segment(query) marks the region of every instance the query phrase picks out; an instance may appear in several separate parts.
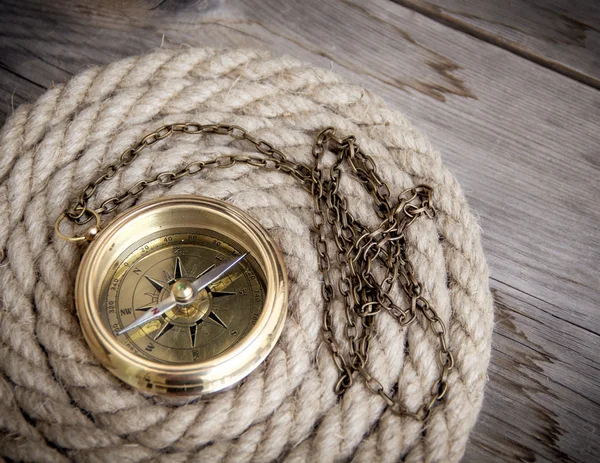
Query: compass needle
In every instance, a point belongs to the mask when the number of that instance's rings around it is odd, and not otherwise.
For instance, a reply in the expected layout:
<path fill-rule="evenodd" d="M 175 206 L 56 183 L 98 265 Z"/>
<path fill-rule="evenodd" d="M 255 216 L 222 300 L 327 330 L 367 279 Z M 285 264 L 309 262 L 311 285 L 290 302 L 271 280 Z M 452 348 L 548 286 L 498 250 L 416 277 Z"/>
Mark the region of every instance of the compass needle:
<path fill-rule="evenodd" d="M 247 256 L 247 252 L 237 257 L 219 265 L 206 272 L 192 283 L 192 287 L 197 291 L 205 288 L 221 278 L 225 275 L 236 265 Z"/>
<path fill-rule="evenodd" d="M 212 264 L 212 265 L 208 267 L 200 273 L 195 277 L 196 280 L 203 276 L 205 274 L 209 271 L 213 269 L 216 265 L 217 264 Z"/>
<path fill-rule="evenodd" d="M 140 311 L 145 312 L 153 308 L 152 306 L 145 306 L 147 307 L 142 307 L 134 309 L 137 311 Z"/>
<path fill-rule="evenodd" d="M 211 285 L 210 288 L 212 294 L 223 292 L 230 286 L 245 274 L 244 269 L 237 269 L 226 276 L 218 280 Z"/>

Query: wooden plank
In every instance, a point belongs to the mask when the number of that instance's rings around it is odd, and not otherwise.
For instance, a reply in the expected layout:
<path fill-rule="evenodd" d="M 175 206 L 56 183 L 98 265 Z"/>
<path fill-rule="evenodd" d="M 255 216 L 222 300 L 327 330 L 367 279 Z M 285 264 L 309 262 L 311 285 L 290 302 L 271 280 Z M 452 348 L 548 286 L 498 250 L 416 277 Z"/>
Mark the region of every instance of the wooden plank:
<path fill-rule="evenodd" d="M 559 0 L 546 1 L 542 0 L 489 0 L 483 1 L 469 0 L 392 0 L 397 3 L 426 15 L 435 20 L 506 49 L 537 63 L 592 86 L 600 89 L 600 3 L 592 0 L 583 1 Z"/>
<path fill-rule="evenodd" d="M 249 1 L 230 3 L 183 1 L 94 2 L 82 0 L 75 6 L 65 0 L 53 2 L 3 1 L 0 81 L 5 91 L 0 93 L 0 107 L 9 114 L 11 91 L 30 102 L 64 72 L 64 78 L 91 64 L 105 63 L 161 45 L 170 47 L 193 46 L 263 47 L 290 54 L 345 75 L 350 80 L 365 85 L 404 113 L 428 134 L 458 178 L 481 221 L 498 309 L 498 322 L 488 390 L 481 418 L 467 450 L 466 461 L 560 460 L 591 461 L 600 451 L 596 435 L 600 394 L 597 350 L 600 343 L 599 280 L 596 270 L 600 261 L 600 211 L 595 205 L 598 201 L 600 92 L 534 64 L 500 48 L 461 33 L 403 7 L 385 1 L 303 2 Z"/>
<path fill-rule="evenodd" d="M 3 95 L 2 101 L 7 104 L 0 104 L 0 115 L 3 119 L 12 113 L 15 107 L 30 100 L 24 95 L 37 94 L 46 90 L 52 86 L 54 82 L 65 82 L 72 74 L 61 69 L 58 65 L 47 61 L 39 51 L 33 52 L 24 47 L 24 45 L 10 41 L 5 53 L 0 54 L 0 68 L 3 72 L 0 82 L 0 91 Z M 33 56 L 40 70 L 36 75 L 28 76 L 25 70 Z"/>
<path fill-rule="evenodd" d="M 24 93 L 23 89 L 33 85 L 17 75 L 15 75 L 4 68 L 0 67 L 0 120 L 3 121 L 12 114 L 15 108 L 24 103 L 30 101 L 29 96 L 32 94 L 37 94 L 37 89 L 27 89 Z"/>
<path fill-rule="evenodd" d="M 493 348 L 493 360 L 488 373 L 490 378 L 484 412 L 472 434 L 464 461 L 590 461 L 591 454 L 576 433 L 562 433 L 566 429 L 577 429 L 582 424 L 590 430 L 597 429 L 600 424 L 600 405 L 597 394 L 599 368 L 597 358 L 598 336 L 555 317 L 554 306 L 493 280 L 496 314 L 495 338 Z M 580 420 L 580 414 L 584 414 L 586 419 Z"/>

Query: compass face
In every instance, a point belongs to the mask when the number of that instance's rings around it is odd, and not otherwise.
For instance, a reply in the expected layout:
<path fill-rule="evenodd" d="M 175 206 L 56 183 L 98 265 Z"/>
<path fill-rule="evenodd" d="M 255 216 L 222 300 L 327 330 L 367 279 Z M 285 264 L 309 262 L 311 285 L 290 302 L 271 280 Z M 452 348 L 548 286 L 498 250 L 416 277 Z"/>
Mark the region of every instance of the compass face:
<path fill-rule="evenodd" d="M 219 355 L 230 349 L 250 331 L 261 315 L 265 299 L 265 287 L 264 276 L 254 258 L 249 255 L 222 277 L 198 292 L 192 300 L 175 306 L 163 314 L 118 336 L 119 331 L 156 306 L 179 288 L 184 288 L 215 267 L 247 251 L 214 231 L 193 229 L 174 229 L 149 236 L 131 246 L 115 260 L 102 286 L 100 302 L 101 318 L 122 345 L 136 355 L 156 362 L 168 364 L 187 364 L 201 362 Z"/>

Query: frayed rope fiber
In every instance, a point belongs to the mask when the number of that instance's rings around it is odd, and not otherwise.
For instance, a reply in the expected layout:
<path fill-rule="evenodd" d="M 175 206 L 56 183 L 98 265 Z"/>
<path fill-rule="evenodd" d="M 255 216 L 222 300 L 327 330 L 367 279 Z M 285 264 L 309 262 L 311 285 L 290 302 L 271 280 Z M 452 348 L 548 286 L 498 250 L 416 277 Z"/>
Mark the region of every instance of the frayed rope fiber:
<path fill-rule="evenodd" d="M 335 74 L 291 59 L 253 50 L 186 49 L 158 51 L 89 69 L 48 91 L 35 102 L 18 108 L 0 133 L 0 249 L 6 250 L 0 271 L 0 455 L 15 461 L 50 462 L 237 462 L 254 461 L 323 462 L 344 461 L 367 462 L 450 462 L 460 460 L 481 405 L 490 355 L 493 313 L 486 266 L 477 225 L 458 184 L 426 140 L 398 113 L 359 86 L 348 84 Z M 407 252 L 426 296 L 445 324 L 457 366 L 450 371 L 448 396 L 437 405 L 426 424 L 392 414 L 382 399 L 369 392 L 359 377 L 340 399 L 333 391 L 339 375 L 321 335 L 323 302 L 314 239 L 311 198 L 291 176 L 243 165 L 205 171 L 169 186 L 148 188 L 137 201 L 141 202 L 167 194 L 196 194 L 228 201 L 258 219 L 279 245 L 288 267 L 290 286 L 289 312 L 282 337 L 266 361 L 238 385 L 227 391 L 183 403 L 144 395 L 122 383 L 97 363 L 84 341 L 75 310 L 73 287 L 83 248 L 59 240 L 52 231 L 55 219 L 99 172 L 144 135 L 166 123 L 185 122 L 237 124 L 273 144 L 291 158 L 310 164 L 313 136 L 325 126 L 335 126 L 339 135 L 355 134 L 363 151 L 371 156 L 395 197 L 405 188 L 426 182 L 434 188 L 435 219 L 418 219 L 407 232 Z M 427 398 L 439 374 L 438 341 L 421 316 L 410 327 L 400 327 L 388 313 L 377 315 L 376 334 L 370 346 L 369 371 L 393 394 L 415 412 Z M 255 154 L 251 146 L 226 137 L 176 135 L 142 152 L 139 158 L 99 189 L 92 206 L 162 171 L 175 171 L 194 160 L 208 160 L 219 154 Z M 341 188 L 348 198 L 350 211 L 364 222 L 375 223 L 374 206 L 358 182 L 344 175 Z M 343 339 L 344 313 L 339 293 L 334 304 L 336 336 Z M 401 306 L 407 303 L 398 290 L 395 296 Z M 121 204 L 121 212 L 132 205 L 131 201 Z"/>

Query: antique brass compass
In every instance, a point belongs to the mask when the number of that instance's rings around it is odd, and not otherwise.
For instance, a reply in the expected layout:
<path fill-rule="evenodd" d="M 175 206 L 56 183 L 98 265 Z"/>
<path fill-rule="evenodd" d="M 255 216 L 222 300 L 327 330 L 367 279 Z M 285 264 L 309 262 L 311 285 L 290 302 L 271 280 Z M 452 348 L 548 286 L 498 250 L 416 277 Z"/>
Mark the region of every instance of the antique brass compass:
<path fill-rule="evenodd" d="M 287 284 L 284 264 L 279 251 L 261 226 L 243 212 L 224 202 L 195 196 L 166 197 L 127 210 L 94 237 L 82 260 L 76 280 L 76 304 L 84 335 L 93 352 L 107 368 L 124 381 L 147 392 L 171 395 L 189 395 L 220 390 L 243 378 L 263 360 L 273 347 L 281 332 L 286 313 Z"/>
<path fill-rule="evenodd" d="M 72 241 L 90 242 L 78 270 L 75 293 L 77 310 L 86 340 L 101 363 L 123 381 L 146 392 L 167 395 L 195 395 L 218 391 L 240 381 L 264 360 L 279 338 L 286 317 L 288 286 L 284 261 L 273 240 L 256 220 L 225 202 L 198 196 L 177 196 L 162 198 L 127 209 L 101 229 L 100 215 L 113 212 L 123 201 L 136 197 L 153 184 L 169 185 L 185 177 L 214 167 L 227 168 L 239 163 L 292 175 L 313 198 L 316 245 L 324 304 L 322 321 L 323 335 L 340 374 L 335 389 L 341 395 L 360 375 L 369 389 L 380 396 L 393 412 L 426 421 L 436 403 L 445 397 L 454 359 L 447 343 L 445 325 L 425 297 L 406 252 L 406 230 L 418 217 L 434 217 L 431 187 L 422 184 L 403 191 L 393 200 L 372 159 L 360 150 L 353 136 L 338 139 L 332 127 L 320 131 L 313 146 L 314 164 L 310 166 L 290 160 L 281 151 L 236 125 L 184 123 L 163 126 L 121 154 L 119 161 L 106 167 L 98 179 L 88 184 L 74 204 L 56 219 L 55 231 L 60 237 Z M 420 312 L 439 341 L 440 375 L 432 387 L 430 397 L 417 411 L 410 411 L 368 372 L 368 348 L 375 331 L 374 318 L 384 309 L 402 326 L 410 325 Z M 251 143 L 260 154 L 256 156 L 223 155 L 208 161 L 195 161 L 176 172 L 162 172 L 153 178 L 140 181 L 123 194 L 108 199 L 95 209 L 88 204 L 98 185 L 111 179 L 116 172 L 132 163 L 143 149 L 177 133 L 225 135 Z M 370 195 L 381 221 L 378 227 L 368 228 L 352 215 L 339 187 L 343 166 L 358 179 Z M 334 332 L 332 310 L 334 291 L 331 268 L 338 266 L 341 276 L 335 287 L 345 302 L 346 325 Z M 65 236 L 59 227 L 64 219 L 80 226 L 93 220 L 97 223 L 81 236 Z M 389 294 L 396 284 L 408 295 L 409 307 L 401 308 Z M 336 260 L 330 259 L 328 236 L 336 244 Z M 334 162 L 324 166 L 325 152 L 335 153 Z M 349 346 L 344 353 L 339 338 L 340 330 Z"/>

